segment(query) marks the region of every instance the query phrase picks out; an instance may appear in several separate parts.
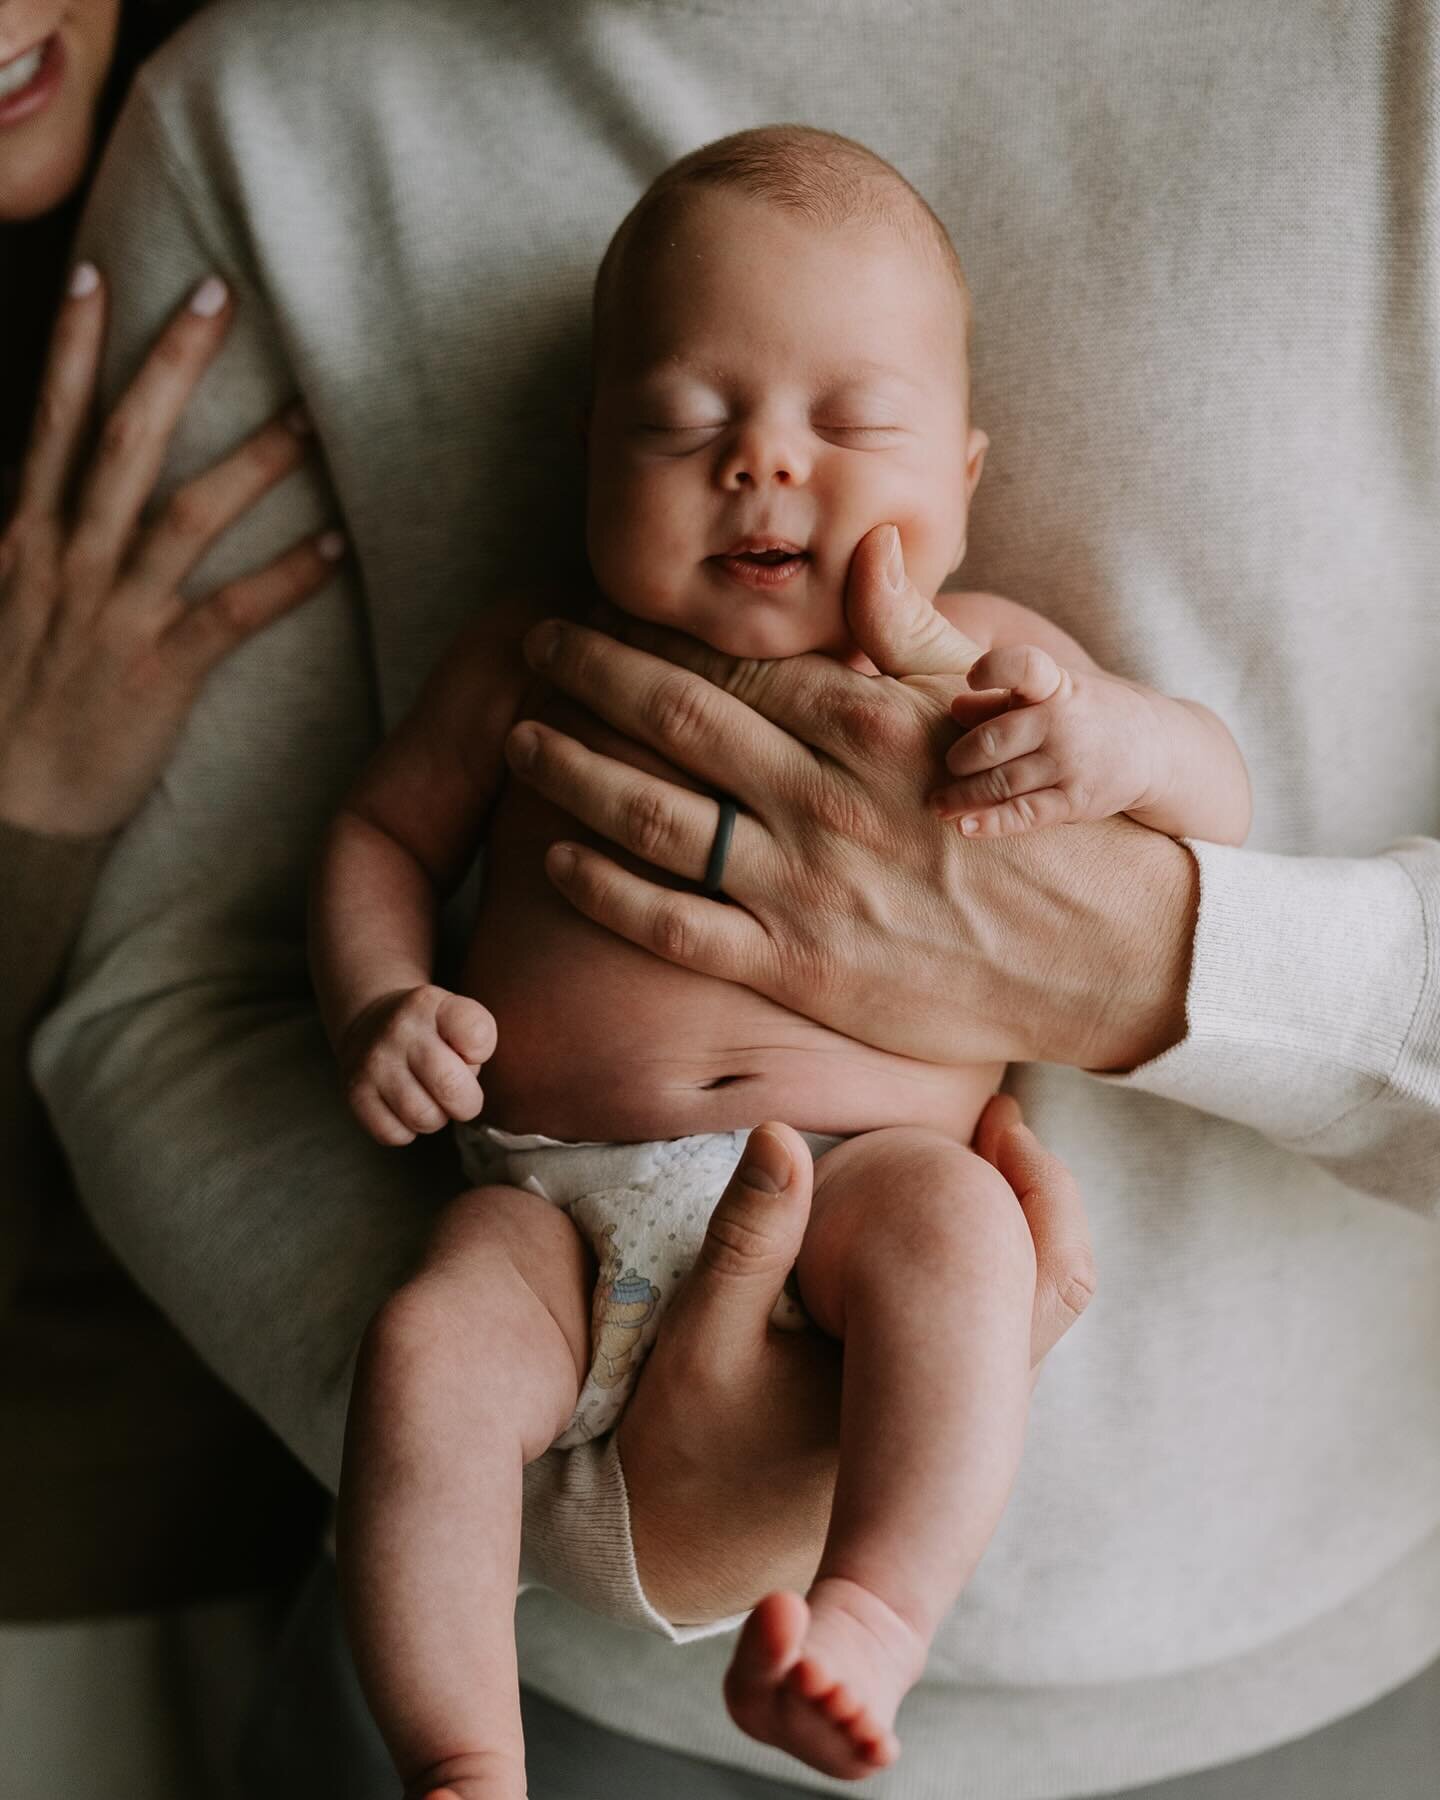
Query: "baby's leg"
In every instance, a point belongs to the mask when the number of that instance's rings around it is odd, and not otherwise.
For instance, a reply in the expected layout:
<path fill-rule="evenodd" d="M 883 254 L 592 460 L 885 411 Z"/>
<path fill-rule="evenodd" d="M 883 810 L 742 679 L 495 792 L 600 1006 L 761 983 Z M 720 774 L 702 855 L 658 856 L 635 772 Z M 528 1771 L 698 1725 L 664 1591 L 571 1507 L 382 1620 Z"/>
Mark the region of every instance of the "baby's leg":
<path fill-rule="evenodd" d="M 363 1342 L 348 1419 L 338 1523 L 339 1566 L 349 1635 L 366 1697 L 410 1795 L 453 1794 L 465 1800 L 521 1800 L 526 1791 L 513 1628 L 524 1464 L 543 1453 L 568 1422 L 589 1360 L 589 1297 L 594 1278 L 593 1261 L 571 1221 L 548 1202 L 514 1187 L 485 1187 L 464 1194 L 441 1216 L 420 1271 L 379 1310 Z"/>
<path fill-rule="evenodd" d="M 828 1152 L 817 1166 L 814 1208 L 797 1269 L 802 1296 L 815 1323 L 844 1342 L 839 1474 L 830 1527 L 816 1578 L 805 1599 L 791 1592 L 768 1595 L 748 1620 L 726 1680 L 726 1702 L 740 1727 L 834 1776 L 860 1779 L 899 1754 L 892 1728 L 899 1701 L 920 1675 L 933 1634 L 964 1586 L 998 1524 L 1020 1459 L 1029 1393 L 1029 1353 L 1035 1270 L 1033 1242 L 1014 1192 L 994 1168 L 959 1143 L 932 1131 L 900 1127 L 869 1132 Z"/>

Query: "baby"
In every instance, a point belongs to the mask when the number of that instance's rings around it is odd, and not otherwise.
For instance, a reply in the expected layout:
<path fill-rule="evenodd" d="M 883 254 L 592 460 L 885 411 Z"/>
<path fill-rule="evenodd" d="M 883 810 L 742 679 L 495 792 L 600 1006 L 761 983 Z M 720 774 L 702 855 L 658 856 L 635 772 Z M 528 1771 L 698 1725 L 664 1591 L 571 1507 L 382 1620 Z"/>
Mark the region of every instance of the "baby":
<path fill-rule="evenodd" d="M 813 1209 L 792 1284 L 806 1318 L 845 1344 L 839 1476 L 822 1561 L 807 1593 L 763 1597 L 739 1639 L 725 1693 L 740 1727 L 832 1776 L 859 1778 L 894 1760 L 896 1710 L 998 1522 L 1021 1454 L 1028 1391 L 1033 1249 L 1015 1194 L 966 1144 L 1003 1069 L 924 1064 L 858 1044 L 753 992 L 657 959 L 596 927 L 558 898 L 543 870 L 546 848 L 577 824 L 504 776 L 506 734 L 550 703 L 518 653 L 518 637 L 545 608 L 516 602 L 469 629 L 442 660 L 415 709 L 360 777 L 326 840 L 314 889 L 314 966 L 322 1010 L 359 1121 L 384 1145 L 456 1122 L 470 1188 L 442 1215 L 419 1273 L 384 1309 L 359 1362 L 342 1489 L 340 1560 L 361 1680 L 410 1793 L 507 1800 L 525 1793 L 512 1628 L 524 1463 L 610 1429 L 753 1125 L 782 1118 L 801 1130 L 816 1160 Z M 587 543 L 597 584 L 615 605 L 743 658 L 822 652 L 875 675 L 848 635 L 842 600 L 855 547 L 877 527 L 894 526 L 908 576 L 977 647 L 972 687 L 1011 689 L 1009 708 L 966 734 L 946 810 L 980 835 L 1124 812 L 1164 832 L 1240 842 L 1249 826 L 1248 779 L 1230 735 L 1208 710 L 1102 673 L 1066 634 L 1009 600 L 937 591 L 959 562 L 988 440 L 969 422 L 968 290 L 943 226 L 897 172 L 857 144 L 806 128 L 746 131 L 685 158 L 659 178 L 618 229 L 596 281 Z M 433 984 L 437 907 L 485 839 L 486 887 L 454 992 Z"/>

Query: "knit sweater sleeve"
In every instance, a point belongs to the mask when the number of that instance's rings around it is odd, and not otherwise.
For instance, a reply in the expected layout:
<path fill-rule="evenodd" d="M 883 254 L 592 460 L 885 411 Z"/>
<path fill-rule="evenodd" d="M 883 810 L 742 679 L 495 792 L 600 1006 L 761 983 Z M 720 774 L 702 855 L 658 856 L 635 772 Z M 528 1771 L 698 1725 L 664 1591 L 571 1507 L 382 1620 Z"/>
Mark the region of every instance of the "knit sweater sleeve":
<path fill-rule="evenodd" d="M 433 1143 L 398 1155 L 369 1144 L 347 1116 L 310 993 L 304 946 L 304 896 L 309 861 L 323 824 L 377 731 L 362 587 L 353 573 L 229 659 L 207 686 L 164 780 L 111 855 L 73 961 L 69 993 L 38 1035 L 35 1070 L 100 1233 L 216 1371 L 258 1410 L 319 1477 L 335 1487 L 354 1351 L 369 1314 L 416 1260 L 433 1209 L 460 1185 L 448 1145 Z M 113 397 L 170 311 L 212 270 L 229 281 L 238 304 L 228 343 L 191 403 L 162 478 L 162 490 L 208 465 L 306 387 L 292 351 L 293 327 L 247 232 L 243 177 L 218 132 L 208 138 L 211 167 L 177 155 L 142 80 L 110 142 L 79 241 L 109 281 L 111 316 L 105 387 Z M 597 1445 L 544 1458 L 527 1475 L 523 1575 L 624 1623 L 669 1632 L 641 1591 L 630 1541 L 624 1482 L 612 1447 Z M 316 418 L 337 475 L 333 491 L 316 471 L 293 477 L 230 531 L 195 578 L 196 593 L 265 560 L 345 512 L 338 463 L 384 449 L 346 442 L 340 425 Z"/>
<path fill-rule="evenodd" d="M 1368 858 L 1294 857 L 1191 842 L 1200 870 L 1200 902 L 1187 997 L 1187 1035 L 1174 1047 L 1128 1074 L 1095 1077 L 1113 1085 L 1134 1087 L 1252 1127 L 1285 1148 L 1302 1153 L 1359 1191 L 1432 1213 L 1440 1212 L 1440 841 L 1414 836 Z"/>

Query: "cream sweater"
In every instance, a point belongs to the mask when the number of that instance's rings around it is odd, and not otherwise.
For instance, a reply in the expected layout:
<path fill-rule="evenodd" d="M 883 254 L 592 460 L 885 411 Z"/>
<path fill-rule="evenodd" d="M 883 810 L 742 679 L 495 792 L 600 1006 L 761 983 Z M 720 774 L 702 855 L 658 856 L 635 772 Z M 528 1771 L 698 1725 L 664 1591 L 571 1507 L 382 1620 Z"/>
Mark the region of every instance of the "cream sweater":
<path fill-rule="evenodd" d="M 900 1800 L 1035 1800 L 1097 1791 L 1243 1755 L 1366 1703 L 1440 1652 L 1440 614 L 1440 142 L 1436 28 L 1426 5 L 1090 0 L 573 0 L 236 0 L 205 15 L 161 55 L 116 134 L 83 237 L 116 286 L 112 386 L 191 282 L 216 267 L 241 289 L 233 339 L 190 412 L 170 476 L 200 467 L 298 390 L 317 419 L 332 482 L 293 480 L 225 544 L 210 573 L 246 565 L 339 512 L 357 550 L 353 577 L 251 645 L 215 677 L 163 786 L 108 863 L 67 1000 L 41 1036 L 37 1068 L 105 1235 L 209 1359 L 332 1482 L 355 1338 L 456 1178 L 445 1148 L 382 1153 L 346 1117 L 306 987 L 303 876 L 321 825 L 354 767 L 461 621 L 503 584 L 578 567 L 580 466 L 574 435 L 592 270 L 613 226 L 647 180 L 681 151 L 744 124 L 798 118 L 858 136 L 901 167 L 952 227 L 977 298 L 975 415 L 994 440 L 962 579 L 1047 611 L 1108 667 L 1213 705 L 1238 735 L 1256 783 L 1256 828 L 1245 850 L 1205 848 L 1186 1040 L 1124 1079 L 1038 1066 L 1013 1077 L 1031 1120 L 1084 1184 L 1102 1279 L 1100 1297 L 1046 1364 L 1013 1504 L 902 1716 L 906 1756 L 866 1791 Z M 642 1736 L 826 1791 L 835 1785 L 740 1738 L 720 1709 L 724 1640 L 678 1648 L 535 1591 L 518 1611 L 525 1676 L 565 1704 Z M 577 1453 L 531 1471 L 527 1547 L 530 1570 L 629 1624 L 659 1626 L 635 1584 L 617 1467 Z"/>

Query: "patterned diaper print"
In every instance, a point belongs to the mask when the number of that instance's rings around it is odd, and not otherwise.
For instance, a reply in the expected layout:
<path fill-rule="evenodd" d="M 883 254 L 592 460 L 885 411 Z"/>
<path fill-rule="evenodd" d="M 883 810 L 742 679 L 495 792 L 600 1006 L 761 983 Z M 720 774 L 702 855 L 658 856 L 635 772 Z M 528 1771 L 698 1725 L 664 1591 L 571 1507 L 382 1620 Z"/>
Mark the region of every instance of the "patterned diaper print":
<path fill-rule="evenodd" d="M 569 1143 L 535 1134 L 514 1134 L 474 1123 L 455 1127 L 465 1173 L 474 1184 L 501 1183 L 526 1189 L 562 1208 L 572 1218 L 596 1255 L 600 1270 L 592 1304 L 592 1363 L 571 1421 L 554 1445 L 567 1448 L 602 1435 L 614 1427 L 657 1333 L 662 1312 L 696 1259 L 711 1213 L 737 1165 L 749 1134 L 746 1129 L 643 1143 Z M 788 1284 L 771 1317 L 778 1327 L 801 1330 L 808 1320 Z M 840 1137 L 802 1133 L 816 1158 L 842 1141 Z"/>

